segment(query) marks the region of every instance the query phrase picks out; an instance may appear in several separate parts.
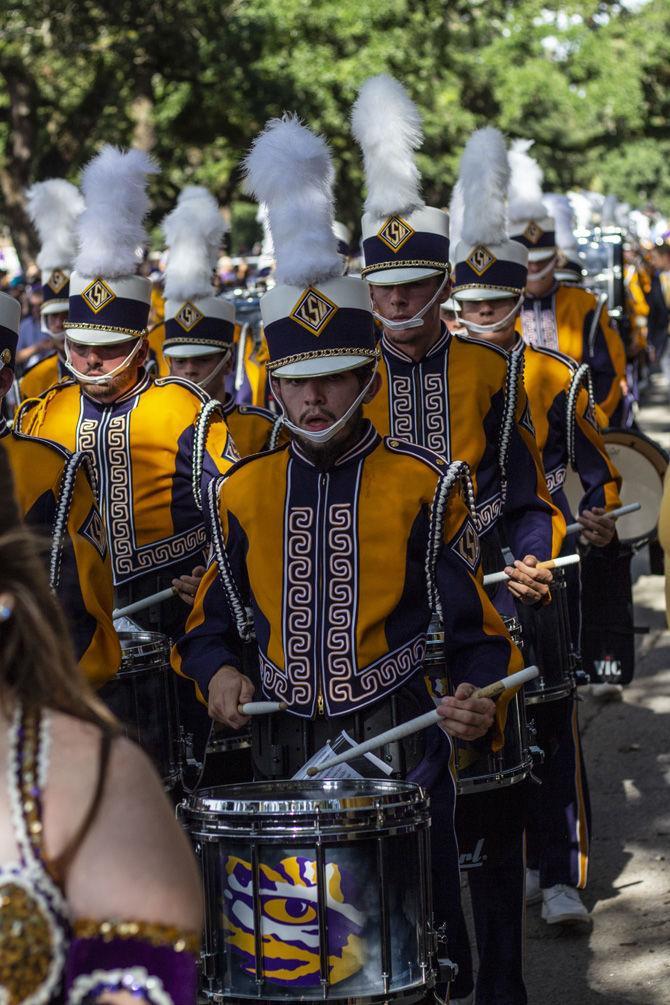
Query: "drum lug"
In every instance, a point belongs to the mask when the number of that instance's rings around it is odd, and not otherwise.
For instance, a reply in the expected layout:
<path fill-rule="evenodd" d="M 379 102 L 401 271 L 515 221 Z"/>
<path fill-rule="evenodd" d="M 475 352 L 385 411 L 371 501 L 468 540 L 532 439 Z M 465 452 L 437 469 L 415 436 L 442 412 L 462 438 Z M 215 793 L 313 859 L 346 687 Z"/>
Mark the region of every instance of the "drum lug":
<path fill-rule="evenodd" d="M 455 962 L 448 958 L 438 958 L 437 962 L 438 970 L 438 976 L 437 981 L 441 984 L 445 984 L 450 983 L 457 977 L 459 970 L 458 966 Z"/>

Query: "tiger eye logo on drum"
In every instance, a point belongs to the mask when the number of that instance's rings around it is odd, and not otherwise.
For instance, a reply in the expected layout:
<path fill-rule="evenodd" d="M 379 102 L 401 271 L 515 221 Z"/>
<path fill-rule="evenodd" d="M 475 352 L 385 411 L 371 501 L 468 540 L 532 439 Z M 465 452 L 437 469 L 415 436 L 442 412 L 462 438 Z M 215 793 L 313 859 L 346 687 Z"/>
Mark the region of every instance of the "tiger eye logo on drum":
<path fill-rule="evenodd" d="M 263 976 L 267 981 L 290 987 L 318 987 L 320 982 L 319 939 L 319 909 L 315 860 L 300 856 L 289 856 L 279 860 L 275 866 L 260 864 L 260 900 L 263 958 Z M 366 918 L 351 902 L 350 880 L 335 863 L 326 863 L 325 870 L 327 893 L 327 922 L 330 982 L 336 984 L 355 974 L 365 965 L 365 941 L 361 936 Z M 242 970 L 250 976 L 256 978 L 254 938 L 254 901 L 251 863 L 229 854 L 225 860 L 225 882 L 223 894 L 223 913 L 226 942 L 238 953 Z"/>

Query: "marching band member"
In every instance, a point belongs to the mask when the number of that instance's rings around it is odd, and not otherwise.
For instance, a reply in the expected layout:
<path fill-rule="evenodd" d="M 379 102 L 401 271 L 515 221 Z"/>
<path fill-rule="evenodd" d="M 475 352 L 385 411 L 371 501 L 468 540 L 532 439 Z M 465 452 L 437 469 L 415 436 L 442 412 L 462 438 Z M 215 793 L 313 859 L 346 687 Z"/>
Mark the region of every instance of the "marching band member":
<path fill-rule="evenodd" d="M 65 326 L 68 312 L 69 280 L 77 250 L 76 222 L 84 209 L 84 199 L 76 187 L 64 179 L 51 179 L 33 185 L 28 192 L 27 204 L 30 217 L 41 241 L 41 248 L 36 261 L 42 272 L 43 302 L 40 309 L 43 331 L 53 340 L 53 350 L 25 370 L 19 382 L 19 400 L 36 396 L 67 375 L 64 350 Z"/>
<path fill-rule="evenodd" d="M 69 313 L 64 347 L 71 376 L 22 406 L 16 420 L 22 432 L 47 437 L 71 450 L 87 450 L 93 458 L 118 603 L 123 605 L 172 585 L 190 600 L 196 591 L 189 575 L 202 559 L 206 538 L 200 498 L 209 479 L 225 471 L 237 457 L 219 405 L 193 384 L 174 378 L 154 378 L 143 370 L 148 350 L 146 335 L 151 283 L 135 274 L 136 250 L 147 237 L 141 222 L 148 207 L 146 176 L 156 170 L 148 157 L 136 149 L 125 153 L 106 146 L 85 169 L 82 183 L 87 207 L 79 222 L 80 249 L 70 281 Z M 177 598 L 138 616 L 137 620 L 169 635 L 181 631 L 188 608 Z"/>
<path fill-rule="evenodd" d="M 509 154 L 512 171 L 509 202 L 510 236 L 525 246 L 529 253 L 526 295 L 517 325 L 526 343 L 557 350 L 579 363 L 587 363 L 592 371 L 596 400 L 612 425 L 622 397 L 622 383 L 625 379 L 625 350 L 620 336 L 610 324 L 605 297 L 571 286 L 559 285 L 556 280 L 557 252 L 554 221 L 543 202 L 541 168 L 528 154 L 530 141 L 523 140 L 513 143 Z"/>
<path fill-rule="evenodd" d="M 553 499 L 569 522 L 573 517 L 562 486 L 570 464 L 579 474 L 584 491 L 580 517 L 588 543 L 604 548 L 614 538 L 614 523 L 605 512 L 620 505 L 619 492 L 621 480 L 608 457 L 595 415 L 589 371 L 556 351 L 525 345 L 515 331 L 516 313 L 520 307 L 526 275 L 527 250 L 521 243 L 507 239 L 505 221 L 505 171 L 499 170 L 497 202 L 487 204 L 488 215 L 482 216 L 482 191 L 486 189 L 479 165 L 506 161 L 503 137 L 496 129 L 476 132 L 465 149 L 461 176 L 466 198 L 462 239 L 456 249 L 454 297 L 461 305 L 462 324 L 472 333 L 521 358 L 533 422 Z M 529 864 L 527 902 L 543 899 L 543 916 L 550 924 L 589 920 L 576 890 L 585 886 L 588 861 L 590 811 L 574 696 L 533 706 L 539 746 L 545 750 L 545 763 L 535 769 L 544 784 L 528 788 L 527 852 Z M 573 593 L 575 639 L 579 631 L 579 577 Z"/>
<path fill-rule="evenodd" d="M 277 260 L 277 284 L 261 301 L 270 355 L 269 374 L 292 439 L 290 445 L 242 461 L 208 493 L 214 531 L 214 555 L 200 588 L 185 633 L 173 650 L 174 669 L 193 680 L 212 717 L 238 729 L 248 721 L 237 708 L 256 693 L 288 702 L 288 710 L 252 723 L 254 761 L 258 774 L 279 778 L 291 776 L 317 749 L 344 729 L 361 739 L 434 705 L 421 672 L 425 639 L 434 606 L 443 613 L 447 653 L 458 689 L 439 705 L 444 724 L 387 751 L 395 771 L 430 788 L 432 801 L 437 922 L 451 934 L 459 899 L 458 862 L 453 830 L 454 787 L 449 768 L 450 744 L 446 734 L 475 738 L 485 735 L 493 723 L 494 705 L 471 696 L 475 686 L 520 667 L 520 657 L 479 583 L 480 548 L 468 504 L 467 469 L 426 448 L 380 434 L 361 411 L 380 388 L 374 325 L 366 285 L 343 275 L 331 229 L 333 171 L 327 146 L 293 118 L 271 121 L 246 160 L 251 188 L 269 207 Z M 261 675 L 250 667 L 251 618 L 256 638 Z"/>
<path fill-rule="evenodd" d="M 518 561 L 507 570 L 511 579 L 499 593 L 508 600 L 509 613 L 513 611 L 512 596 L 533 604 L 549 594 L 550 572 L 536 568 L 537 562 L 559 553 L 565 529 L 563 518 L 550 502 L 522 383 L 504 352 L 461 334 L 450 334 L 440 320 L 440 307 L 449 292 L 449 215 L 423 203 L 413 152 L 422 139 L 419 112 L 398 81 L 383 75 L 368 80 L 362 88 L 352 114 L 353 132 L 363 150 L 368 191 L 365 214 L 362 221 L 364 267 L 361 275 L 369 282 L 375 318 L 382 324 L 380 371 L 382 390 L 364 411 L 380 432 L 427 446 L 447 459 L 461 459 L 469 465 L 475 490 L 478 531 L 495 570 L 503 565 L 496 527 L 502 516 L 510 548 Z"/>
<path fill-rule="evenodd" d="M 576 223 L 575 215 L 568 196 L 564 194 L 548 193 L 543 200 L 550 216 L 554 220 L 557 249 L 556 265 L 554 274 L 556 282 L 563 286 L 569 285 L 575 287 L 583 288 L 583 276 L 578 244 L 574 229 Z"/>
<path fill-rule="evenodd" d="M 110 559 L 101 518 L 93 490 L 88 458 L 81 453 L 73 454 L 57 444 L 40 438 L 27 437 L 9 429 L 5 421 L 0 418 L 0 446 L 8 460 L 13 473 L 16 498 L 24 522 L 49 539 L 49 580 L 67 619 L 79 667 L 92 685 L 98 687 L 115 674 L 120 664 L 121 654 L 118 638 L 112 623 L 113 592 Z M 20 307 L 15 299 L 0 293 L 0 402 L 11 386 L 18 338 Z"/>
<path fill-rule="evenodd" d="M 222 410 L 237 449 L 242 457 L 262 451 L 273 438 L 273 433 L 281 420 L 268 410 L 248 405 L 238 405 L 232 395 L 226 391 L 225 382 L 232 369 L 235 326 L 235 308 L 233 303 L 215 294 L 211 279 L 218 257 L 225 226 L 215 198 L 203 187 L 189 186 L 182 191 L 176 207 L 164 220 L 163 227 L 169 251 L 165 284 L 166 297 L 164 354 L 168 358 L 171 375 L 193 382 L 222 404 Z"/>

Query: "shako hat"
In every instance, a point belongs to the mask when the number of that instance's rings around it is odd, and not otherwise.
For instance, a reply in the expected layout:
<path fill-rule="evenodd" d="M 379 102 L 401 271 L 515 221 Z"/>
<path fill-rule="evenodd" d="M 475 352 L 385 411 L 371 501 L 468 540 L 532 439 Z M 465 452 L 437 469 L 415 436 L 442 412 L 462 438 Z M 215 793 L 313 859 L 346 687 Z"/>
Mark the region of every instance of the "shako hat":
<path fill-rule="evenodd" d="M 68 311 L 68 305 L 70 276 L 77 251 L 76 221 L 85 208 L 84 199 L 76 186 L 64 179 L 50 179 L 33 184 L 27 193 L 27 203 L 28 213 L 40 240 L 40 250 L 36 260 L 41 272 L 41 281 L 43 293 L 42 316 Z"/>
<path fill-rule="evenodd" d="M 147 176 L 158 171 L 148 154 L 135 149 L 124 152 L 107 144 L 84 170 L 81 184 L 87 207 L 77 222 L 79 252 L 75 260 L 75 269 L 70 278 L 69 315 L 65 333 L 75 341 L 86 344 L 114 344 L 145 336 L 147 327 L 151 293 L 151 280 L 135 274 L 138 263 L 137 251 L 145 244 L 147 237 L 143 222 L 149 207 L 147 192 Z"/>
<path fill-rule="evenodd" d="M 569 196 L 564 194 L 549 193 L 544 196 L 544 202 L 555 222 L 555 230 L 556 244 L 559 251 L 559 257 L 555 271 L 555 278 L 557 282 L 576 284 L 581 284 L 583 279 L 582 266 L 579 256 L 579 248 L 577 238 L 575 234 L 576 216 Z"/>
<path fill-rule="evenodd" d="M 509 161 L 511 169 L 508 210 L 509 222 L 509 236 L 529 249 L 529 261 L 546 260 L 556 255 L 555 222 L 544 203 L 542 188 L 543 173 L 539 165 L 528 153 L 533 141 L 529 140 L 517 140 L 512 143 L 509 153 Z"/>
<path fill-rule="evenodd" d="M 162 348 L 165 355 L 180 358 L 227 352 L 232 348 L 235 330 L 235 308 L 233 303 L 216 295 L 212 282 L 212 274 L 217 262 L 226 226 L 215 198 L 203 186 L 188 186 L 181 192 L 176 206 L 165 218 L 162 225 L 169 252 L 165 273 L 165 340 Z"/>
<path fill-rule="evenodd" d="M 414 154 L 423 141 L 420 113 L 400 82 L 390 76 L 383 74 L 368 79 L 362 86 L 352 111 L 352 131 L 363 153 L 367 192 L 362 223 L 362 247 L 364 262 L 361 274 L 370 284 L 395 285 L 446 274 L 449 269 L 449 216 L 443 210 L 426 206 L 420 192 L 420 178 Z"/>
<path fill-rule="evenodd" d="M 19 301 L 10 295 L 0 292 L 0 369 L 5 366 L 14 369 L 21 312 Z"/>
<path fill-rule="evenodd" d="M 268 371 L 280 377 L 305 378 L 353 369 L 377 359 L 375 335 L 368 288 L 362 280 L 342 275 L 342 263 L 333 229 L 333 189 L 334 173 L 329 149 L 324 139 L 313 133 L 294 115 L 286 115 L 281 119 L 272 119 L 255 141 L 245 161 L 247 189 L 258 201 L 266 205 L 274 249 L 276 286 L 262 297 L 260 306 L 269 353 Z"/>
<path fill-rule="evenodd" d="M 510 177 L 510 170 L 504 137 L 499 130 L 487 126 L 473 133 L 467 143 L 461 159 L 459 177 L 452 200 L 451 211 L 452 230 L 460 230 L 454 253 L 454 270 L 452 296 L 457 300 L 493 300 L 520 296 L 526 284 L 528 251 L 522 244 L 508 238 L 506 200 Z"/>

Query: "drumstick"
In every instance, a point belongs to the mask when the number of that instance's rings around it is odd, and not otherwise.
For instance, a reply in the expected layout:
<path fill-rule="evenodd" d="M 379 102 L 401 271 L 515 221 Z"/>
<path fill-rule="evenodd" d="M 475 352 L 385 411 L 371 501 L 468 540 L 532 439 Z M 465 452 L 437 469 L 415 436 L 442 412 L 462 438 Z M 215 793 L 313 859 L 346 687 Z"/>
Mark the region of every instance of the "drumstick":
<path fill-rule="evenodd" d="M 549 569 L 559 568 L 580 562 L 580 555 L 575 554 L 561 557 L 541 562 L 537 564 L 536 568 Z M 487 586 L 503 582 L 509 579 L 508 575 L 503 571 L 488 574 L 483 577 L 483 585 Z"/>
<path fill-rule="evenodd" d="M 129 616 L 146 608 L 163 602 L 173 597 L 177 593 L 172 586 L 168 588 L 140 599 L 122 608 L 112 611 L 112 619 Z"/>
<path fill-rule="evenodd" d="M 283 701 L 257 701 L 255 702 L 249 702 L 238 705 L 238 712 L 243 715 L 250 716 L 268 714 L 284 710 L 288 707 L 288 703 Z"/>
<path fill-rule="evenodd" d="M 313 777 L 325 770 L 350 761 L 390 743 L 404 738 L 440 722 L 443 718 L 435 709 L 381 733 L 320 764 L 307 769 L 307 777 Z M 531 666 L 475 691 L 471 697 L 494 697 L 511 688 L 517 687 L 538 676 L 539 672 L 537 667 Z"/>
<path fill-rule="evenodd" d="M 641 509 L 641 502 L 634 502 L 620 507 L 602 515 L 615 519 L 630 513 L 635 512 Z M 568 525 L 566 529 L 566 534 L 571 535 L 584 530 L 584 526 L 577 521 Z"/>

